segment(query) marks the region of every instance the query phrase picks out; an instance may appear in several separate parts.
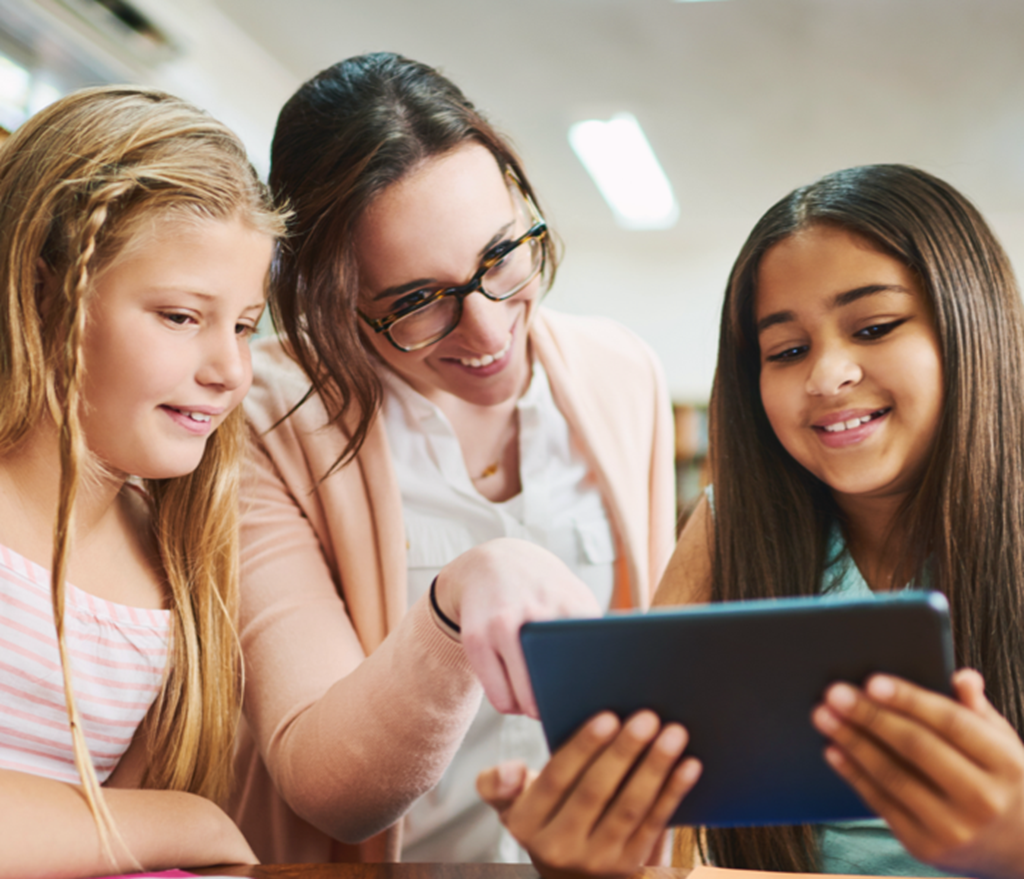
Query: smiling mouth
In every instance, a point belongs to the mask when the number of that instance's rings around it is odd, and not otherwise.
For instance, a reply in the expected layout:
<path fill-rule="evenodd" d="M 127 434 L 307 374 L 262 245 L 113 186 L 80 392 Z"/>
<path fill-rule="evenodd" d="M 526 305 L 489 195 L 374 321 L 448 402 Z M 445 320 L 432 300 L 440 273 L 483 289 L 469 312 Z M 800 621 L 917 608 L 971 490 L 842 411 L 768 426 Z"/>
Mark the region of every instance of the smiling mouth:
<path fill-rule="evenodd" d="M 191 420 L 201 423 L 210 423 L 212 416 L 208 414 L 178 408 L 171 406 L 165 406 L 169 409 L 189 418 Z"/>
<path fill-rule="evenodd" d="M 830 433 L 838 433 L 857 428 L 890 412 L 891 408 L 888 407 L 874 411 L 868 415 L 815 428 Z"/>
<path fill-rule="evenodd" d="M 510 332 L 508 339 L 502 349 L 492 354 L 486 354 L 479 358 L 459 358 L 459 362 L 464 366 L 472 368 L 481 368 L 489 365 L 503 358 L 509 351 L 513 343 L 514 337 Z"/>

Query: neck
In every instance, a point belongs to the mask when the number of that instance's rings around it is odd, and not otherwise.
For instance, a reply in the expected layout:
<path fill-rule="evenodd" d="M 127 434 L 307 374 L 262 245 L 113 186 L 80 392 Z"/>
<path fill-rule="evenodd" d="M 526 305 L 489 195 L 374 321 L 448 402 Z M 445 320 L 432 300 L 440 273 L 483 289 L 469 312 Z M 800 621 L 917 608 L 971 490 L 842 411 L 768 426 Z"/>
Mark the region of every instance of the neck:
<path fill-rule="evenodd" d="M 902 556 L 902 528 L 898 518 L 899 509 L 906 499 L 905 492 L 881 497 L 861 497 L 835 496 L 835 500 L 844 514 L 847 534 L 848 549 L 858 568 L 873 591 L 884 591 L 889 589 L 900 579 L 909 579 L 909 572 L 898 571 Z"/>
<path fill-rule="evenodd" d="M 12 539 L 16 543 L 24 543 L 24 537 L 46 535 L 47 543 L 51 539 L 59 499 L 60 485 L 60 460 L 58 428 L 45 417 L 16 448 L 0 459 L 0 498 L 5 514 L 0 536 L 10 541 L 9 532 L 22 535 L 22 540 Z M 127 478 L 102 471 L 79 477 L 74 510 L 74 532 L 76 544 L 87 542 L 114 510 L 117 498 Z"/>

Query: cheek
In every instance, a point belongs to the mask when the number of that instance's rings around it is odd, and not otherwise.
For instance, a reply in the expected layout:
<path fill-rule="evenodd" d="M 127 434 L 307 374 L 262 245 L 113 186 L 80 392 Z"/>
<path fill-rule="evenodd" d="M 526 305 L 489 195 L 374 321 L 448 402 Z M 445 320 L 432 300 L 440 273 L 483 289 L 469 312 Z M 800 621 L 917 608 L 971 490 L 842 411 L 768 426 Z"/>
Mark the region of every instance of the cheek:
<path fill-rule="evenodd" d="M 251 388 L 253 380 L 253 372 L 251 358 L 251 352 L 246 342 L 242 354 L 242 362 L 244 370 L 244 376 L 238 387 L 234 397 L 232 408 L 240 404 Z"/>
<path fill-rule="evenodd" d="M 784 442 L 784 435 L 787 429 L 787 425 L 792 417 L 790 410 L 790 396 L 786 391 L 786 381 L 777 374 L 762 370 L 760 381 L 760 389 L 762 405 L 771 427 L 778 437 Z"/>
<path fill-rule="evenodd" d="M 898 341 L 871 351 L 865 367 L 873 381 L 905 397 L 904 404 L 939 406 L 943 392 L 943 370 L 941 350 L 937 338 L 932 333 L 922 329 L 914 333 L 908 333 Z"/>
<path fill-rule="evenodd" d="M 546 292 L 544 288 L 542 279 L 538 277 L 522 291 L 514 296 L 510 301 L 524 303 L 528 313 L 533 311 L 542 300 Z"/>
<path fill-rule="evenodd" d="M 387 349 L 394 350 L 392 345 L 386 339 L 383 334 L 378 334 L 363 326 L 360 326 L 358 334 L 361 345 L 368 355 L 372 358 L 376 357 L 389 363 L 389 353 Z"/>
<path fill-rule="evenodd" d="M 785 450 L 800 464 L 806 467 L 809 463 L 806 451 L 807 436 L 804 432 L 803 411 L 803 395 L 801 391 L 801 384 L 795 372 L 776 372 L 768 373 L 762 371 L 760 383 L 761 399 L 765 414 L 776 437 Z"/>
<path fill-rule="evenodd" d="M 944 404 L 944 372 L 940 353 L 937 343 L 930 339 L 916 340 L 914 345 L 908 347 L 898 362 L 892 365 L 892 374 L 904 376 L 904 395 L 910 399 L 913 409 L 930 436 L 937 428 Z"/>
<path fill-rule="evenodd" d="M 437 345 L 429 346 L 414 352 L 404 352 L 397 349 L 388 341 L 384 334 L 378 334 L 371 331 L 361 330 L 361 335 L 363 346 L 371 358 L 378 359 L 390 367 L 399 374 L 404 376 L 415 375 L 422 367 L 422 362 Z"/>

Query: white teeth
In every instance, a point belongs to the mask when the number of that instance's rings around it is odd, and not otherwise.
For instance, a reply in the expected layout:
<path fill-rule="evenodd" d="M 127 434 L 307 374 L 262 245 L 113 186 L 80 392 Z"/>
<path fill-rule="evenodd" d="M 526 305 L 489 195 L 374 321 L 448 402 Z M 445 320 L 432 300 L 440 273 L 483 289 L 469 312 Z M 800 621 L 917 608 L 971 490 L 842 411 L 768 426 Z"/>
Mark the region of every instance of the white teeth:
<path fill-rule="evenodd" d="M 211 422 L 211 416 L 207 414 L 185 410 L 178 409 L 177 411 L 194 421 L 205 423 Z"/>
<path fill-rule="evenodd" d="M 833 424 L 825 426 L 824 430 L 828 432 L 840 432 L 857 427 L 871 420 L 873 416 L 869 415 L 851 419 L 844 422 L 837 422 Z"/>
<path fill-rule="evenodd" d="M 507 353 L 511 346 L 513 339 L 512 334 L 509 334 L 509 338 L 501 350 L 492 354 L 486 354 L 479 358 L 460 358 L 459 362 L 463 365 L 474 368 L 479 368 L 487 366 L 500 359 Z"/>

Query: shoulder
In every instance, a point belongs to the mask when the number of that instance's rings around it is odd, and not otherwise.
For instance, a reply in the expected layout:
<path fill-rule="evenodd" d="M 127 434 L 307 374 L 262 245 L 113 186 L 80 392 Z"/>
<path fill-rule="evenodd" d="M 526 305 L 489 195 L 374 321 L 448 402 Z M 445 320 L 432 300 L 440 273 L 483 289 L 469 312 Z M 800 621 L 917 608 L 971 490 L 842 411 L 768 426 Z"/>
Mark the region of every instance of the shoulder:
<path fill-rule="evenodd" d="M 606 361 L 610 356 L 615 362 L 632 363 L 638 366 L 646 366 L 657 360 L 649 345 L 633 332 L 613 319 L 600 316 L 585 316 L 568 314 L 541 307 L 538 312 L 535 323 L 534 334 L 540 343 L 562 353 L 568 361 L 570 355 L 577 356 L 587 361 Z"/>
<path fill-rule="evenodd" d="M 684 605 L 705 603 L 710 600 L 714 545 L 713 510 L 711 494 L 705 493 L 684 527 L 653 601 L 653 605 Z"/>
<path fill-rule="evenodd" d="M 312 427 L 321 427 L 328 421 L 323 407 L 316 395 L 303 402 L 309 393 L 311 385 L 310 380 L 290 355 L 285 345 L 280 338 L 275 336 L 254 341 L 251 349 L 253 373 L 253 383 L 244 403 L 245 414 L 260 434 L 269 430 L 302 402 L 292 417 Z"/>
<path fill-rule="evenodd" d="M 290 355 L 286 344 L 276 337 L 255 342 L 252 348 L 253 384 L 243 404 L 256 445 L 268 456 L 281 477 L 297 492 L 321 491 L 319 483 L 323 476 L 334 469 L 352 434 L 352 425 L 359 417 L 355 411 L 332 421 L 319 394 L 312 392 L 310 380 Z M 382 459 L 388 455 L 385 432 L 377 427 L 381 419 L 375 419 L 358 455 L 363 464 L 350 475 L 358 481 L 363 466 L 380 468 Z M 340 486 L 341 480 L 335 479 L 329 484 L 333 487 Z"/>
<path fill-rule="evenodd" d="M 606 385 L 608 389 L 616 387 L 637 387 L 638 383 L 655 385 L 660 391 L 665 386 L 660 363 L 650 346 L 633 332 L 614 320 L 605 317 L 572 315 L 541 308 L 538 312 L 531 333 L 536 352 L 548 371 L 575 384 Z"/>

